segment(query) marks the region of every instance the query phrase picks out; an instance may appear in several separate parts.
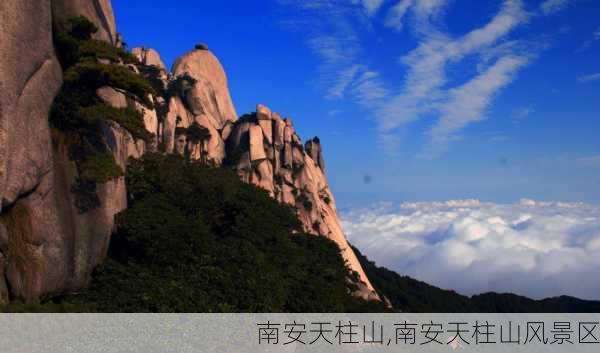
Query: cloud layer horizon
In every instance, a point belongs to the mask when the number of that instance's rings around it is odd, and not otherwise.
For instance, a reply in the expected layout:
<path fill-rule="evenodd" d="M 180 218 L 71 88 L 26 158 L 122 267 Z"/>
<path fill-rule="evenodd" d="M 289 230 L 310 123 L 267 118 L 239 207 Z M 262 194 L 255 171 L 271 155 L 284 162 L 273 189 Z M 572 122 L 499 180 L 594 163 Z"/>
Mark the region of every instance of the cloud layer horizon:
<path fill-rule="evenodd" d="M 445 289 L 452 289 L 462 294 L 469 295 L 488 292 L 512 293 L 537 299 L 567 295 L 587 299 L 600 300 L 600 281 L 596 278 L 600 268 L 600 206 L 581 203 L 542 202 L 526 199 L 516 204 L 483 203 L 477 200 L 454 200 L 443 202 L 424 202 L 396 204 L 388 203 L 378 203 L 366 208 L 354 209 L 342 213 L 343 225 L 349 240 L 374 262 L 397 272 Z"/>

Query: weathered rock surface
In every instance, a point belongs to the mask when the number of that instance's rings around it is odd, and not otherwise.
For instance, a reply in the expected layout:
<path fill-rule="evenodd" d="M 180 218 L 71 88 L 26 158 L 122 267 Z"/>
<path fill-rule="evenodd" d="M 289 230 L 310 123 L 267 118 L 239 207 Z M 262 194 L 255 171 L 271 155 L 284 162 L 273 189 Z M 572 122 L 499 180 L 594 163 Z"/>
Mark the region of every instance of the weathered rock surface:
<path fill-rule="evenodd" d="M 66 19 L 70 17 L 83 15 L 98 26 L 98 31 L 95 35 L 97 39 L 104 40 L 116 45 L 117 43 L 117 36 L 116 27 L 111 0 L 52 0 L 52 9 L 56 20 L 58 21 Z M 41 3 L 47 3 L 49 1 L 45 1 Z"/>
<path fill-rule="evenodd" d="M 54 54 L 52 43 L 52 23 L 50 3 L 31 0 L 5 0 L 0 3 L 0 12 L 2 16 L 0 23 L 0 76 L 2 80 L 0 87 L 0 210 L 14 202 L 18 197 L 31 191 L 39 184 L 51 168 L 49 143 L 50 139 L 48 120 L 48 112 L 54 97 L 62 82 L 62 73 L 58 62 Z"/>
<path fill-rule="evenodd" d="M 380 300 L 353 251 L 349 245 L 344 234 L 338 217 L 334 198 L 328 185 L 324 172 L 324 161 L 319 138 L 308 141 L 306 153 L 302 147 L 301 140 L 295 131 L 291 119 L 282 120 L 278 113 L 272 113 L 266 106 L 258 105 L 256 114 L 236 123 L 227 137 L 227 153 L 241 153 L 241 157 L 235 166 L 241 178 L 265 189 L 277 200 L 295 206 L 307 232 L 326 236 L 339 245 L 343 257 L 347 262 L 350 269 L 358 273 L 359 281 L 359 289 L 356 294 L 366 299 Z"/>
<path fill-rule="evenodd" d="M 179 97 L 174 97 L 169 100 L 168 107 L 168 112 L 164 122 L 163 123 L 163 142 L 165 145 L 165 150 L 170 153 L 174 151 L 175 143 L 175 138 L 176 128 L 179 127 L 187 128 L 193 121 L 194 117 L 189 112 Z"/>
<path fill-rule="evenodd" d="M 233 121 L 237 119 L 237 114 L 233 105 L 229 91 L 227 82 L 227 78 L 222 66 L 217 58 L 209 50 L 194 50 L 177 59 L 173 67 L 172 72 L 174 76 L 179 76 L 186 73 L 198 81 L 185 98 L 188 106 L 194 115 L 199 115 L 204 114 L 210 117 L 214 121 L 214 125 L 217 129 L 221 129 L 227 121 Z"/>
<path fill-rule="evenodd" d="M 236 112 L 232 102 L 227 84 L 227 77 L 218 59 L 207 49 L 201 48 L 188 53 L 177 59 L 172 74 L 174 78 L 187 74 L 197 81 L 182 97 L 178 96 L 172 97 L 168 103 L 168 110 L 162 126 L 163 135 L 161 137 L 167 152 L 175 151 L 180 154 L 185 154 L 194 159 L 205 159 L 213 165 L 220 165 L 225 157 L 225 144 L 222 132 L 228 135 L 231 130 L 231 123 L 237 119 Z M 185 129 L 191 126 L 194 122 L 207 129 L 211 138 L 198 144 L 194 144 L 183 141 L 184 137 L 183 131 L 176 136 L 177 128 Z"/>
<path fill-rule="evenodd" d="M 325 164 L 323 155 L 322 150 L 319 139 L 315 137 L 311 140 L 307 141 L 305 145 L 305 149 L 307 153 L 317 164 L 324 174 L 325 172 Z"/>
<path fill-rule="evenodd" d="M 48 121 L 49 108 L 62 82 L 62 73 L 54 52 L 52 41 L 52 10 L 50 1 L 8 0 L 0 3 L 2 18 L 0 22 L 0 74 L 2 81 L 0 88 L 0 208 L 0 302 L 6 301 L 9 288 L 11 298 L 21 298 L 28 302 L 36 302 L 43 298 L 79 289 L 85 286 L 93 269 L 104 260 L 114 221 L 114 215 L 126 207 L 126 192 L 123 177 L 97 186 L 97 193 L 102 206 L 81 214 L 73 190 L 77 176 L 77 168 L 69 157 L 68 136 L 50 129 Z M 74 15 L 84 15 L 96 23 L 99 29 L 98 37 L 113 42 L 115 35 L 114 23 L 110 1 L 81 1 L 60 0 L 52 2 L 53 9 L 59 16 L 56 20 Z M 144 151 L 143 142 L 136 142 L 127 131 L 115 124 L 106 124 L 101 133 L 120 166 L 124 167 L 128 156 L 139 157 Z M 133 104 L 123 93 L 109 87 L 102 87 L 96 94 L 110 105 L 121 108 Z M 148 127 L 156 129 L 156 119 L 151 112 L 144 112 Z"/>
<path fill-rule="evenodd" d="M 84 212 L 79 206 L 77 193 L 73 192 L 78 180 L 77 164 L 69 158 L 70 135 L 49 129 L 48 111 L 62 81 L 62 73 L 52 47 L 52 22 L 76 15 L 87 16 L 99 29 L 96 38 L 119 44 L 110 0 L 57 0 L 51 1 L 5 0 L 0 3 L 2 18 L 0 22 L 0 76 L 2 80 L 0 87 L 0 304 L 16 297 L 33 303 L 47 297 L 78 290 L 87 285 L 93 269 L 105 259 L 115 215 L 127 207 L 126 187 L 123 177 L 96 186 L 100 206 Z M 122 91 L 106 86 L 97 90 L 97 96 L 107 104 L 119 108 L 132 107 L 142 112 L 146 129 L 157 137 L 150 144 L 135 140 L 127 130 L 110 120 L 102 123 L 99 134 L 121 168 L 125 170 L 128 158 L 136 158 L 158 146 L 167 153 L 177 153 L 220 166 L 227 157 L 236 156 L 235 168 L 242 179 L 266 189 L 276 200 L 295 206 L 306 231 L 328 237 L 337 243 L 351 270 L 356 271 L 360 279 L 358 295 L 370 299 L 378 298 L 347 241 L 340 226 L 334 199 L 325 176 L 325 166 L 320 140 L 312 139 L 304 147 L 289 118 L 285 119 L 260 104 L 255 115 L 238 120 L 230 95 L 223 67 L 205 45 L 180 57 L 173 67 L 173 74 L 169 75 L 158 53 L 152 49 L 137 48 L 132 51 L 143 64 L 161 67 L 160 79 L 167 88 L 170 79 L 187 73 L 197 81 L 183 96 L 153 97 L 155 109 L 145 107 Z M 198 143 L 187 139 L 188 129 L 195 124 L 204 127 L 211 136 Z M 139 72 L 135 64 L 127 64 L 132 71 Z M 52 19 L 52 9 L 57 17 Z"/>
<path fill-rule="evenodd" d="M 4 256 L 0 253 L 0 305 L 4 305 L 9 303 L 10 298 L 7 283 L 6 285 L 5 272 L 5 260 Z"/>
<path fill-rule="evenodd" d="M 48 223 L 47 217 L 51 219 L 53 208 L 45 209 L 44 198 L 52 181 L 52 163 L 48 114 L 52 101 L 62 82 L 62 71 L 53 51 L 52 40 L 52 21 L 50 3 L 30 0 L 7 0 L 0 3 L 0 12 L 2 16 L 0 23 L 0 75 L 2 82 L 0 89 L 0 229 L 3 239 L 0 243 L 0 273 L 0 302 L 6 297 L 8 287 L 18 289 L 20 283 L 12 282 L 20 280 L 16 268 L 30 259 L 20 257 L 15 245 L 26 244 L 21 250 L 27 254 L 33 249 L 28 242 L 37 242 L 41 237 L 41 233 L 16 239 L 12 234 L 20 235 L 24 233 L 19 230 L 36 227 L 42 231 Z M 35 205 L 37 213 L 22 218 L 22 222 L 15 223 L 10 220 L 21 220 L 19 216 L 20 204 Z M 38 247 L 28 272 L 40 271 L 35 259 L 44 256 Z M 35 278 L 24 273 L 27 278 Z M 44 285 L 31 283 L 40 287 Z"/>
<path fill-rule="evenodd" d="M 225 157 L 225 143 L 222 139 L 220 134 L 213 122 L 207 115 L 203 114 L 195 117 L 195 122 L 208 130 L 210 134 L 210 138 L 206 141 L 201 142 L 198 148 L 198 153 L 191 157 L 195 159 L 200 159 L 205 158 L 201 155 L 205 153 L 206 160 L 216 165 L 220 165 Z"/>
<path fill-rule="evenodd" d="M 105 86 L 100 88 L 96 91 L 96 95 L 106 103 L 111 106 L 118 108 L 126 108 L 128 105 L 127 98 L 124 93 L 120 92 L 113 88 L 108 86 Z"/>
<path fill-rule="evenodd" d="M 146 65 L 156 66 L 166 72 L 167 71 L 166 67 L 161 58 L 159 53 L 155 50 L 151 48 L 136 47 L 131 50 L 131 53 L 142 63 Z"/>

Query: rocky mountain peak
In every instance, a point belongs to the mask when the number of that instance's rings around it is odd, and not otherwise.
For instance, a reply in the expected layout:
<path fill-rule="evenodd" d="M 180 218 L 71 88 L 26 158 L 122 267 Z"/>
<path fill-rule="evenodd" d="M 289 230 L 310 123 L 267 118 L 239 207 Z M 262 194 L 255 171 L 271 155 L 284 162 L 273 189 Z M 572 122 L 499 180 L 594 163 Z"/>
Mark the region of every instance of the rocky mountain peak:
<path fill-rule="evenodd" d="M 143 47 L 136 47 L 131 50 L 131 54 L 135 56 L 142 64 L 157 67 L 166 73 L 167 71 L 166 67 L 161 58 L 159 53 L 155 50 L 151 48 Z"/>
<path fill-rule="evenodd" d="M 213 53 L 208 50 L 193 50 L 178 58 L 172 68 L 172 73 L 174 77 L 189 75 L 196 81 L 191 90 L 188 91 L 185 98 L 189 108 L 194 115 L 207 115 L 216 128 L 221 129 L 226 121 L 233 121 L 237 119 L 237 114 L 232 101 L 229 91 L 227 77 L 223 68 L 220 62 Z"/>
<path fill-rule="evenodd" d="M 236 157 L 229 160 L 243 180 L 263 188 L 274 198 L 295 208 L 307 232 L 327 237 L 337 243 L 351 270 L 358 273 L 360 291 L 358 295 L 367 299 L 379 299 L 348 243 L 341 227 L 336 208 L 335 199 L 329 187 L 324 170 L 324 160 L 320 140 L 316 137 L 306 143 L 304 148 L 301 139 L 297 133 L 290 118 L 282 120 L 279 114 L 271 111 L 266 105 L 257 104 L 256 113 L 240 120 L 235 123 L 226 141 L 226 155 Z"/>
<path fill-rule="evenodd" d="M 303 144 L 290 118 L 284 118 L 264 105 L 258 104 L 254 113 L 238 117 L 230 95 L 226 73 L 216 56 L 203 44 L 178 58 L 169 74 L 158 52 L 150 48 L 135 48 L 128 54 L 102 45 L 102 40 L 118 48 L 120 40 L 117 34 L 110 0 L 55 0 L 41 4 L 32 0 L 5 0 L 0 6 L 8 21 L 1 22 L 0 47 L 5 55 L 0 62 L 0 73 L 5 80 L 0 90 L 0 182 L 0 304 L 10 297 L 35 302 L 51 296 L 77 291 L 88 284 L 93 269 L 104 261 L 116 214 L 127 208 L 127 191 L 122 174 L 131 158 L 138 158 L 148 151 L 178 154 L 208 164 L 234 169 L 243 180 L 263 188 L 276 200 L 294 207 L 307 232 L 327 237 L 337 243 L 350 269 L 358 274 L 359 295 L 364 298 L 379 299 L 343 233 L 337 213 L 334 197 L 327 182 L 322 148 L 318 137 Z M 95 182 L 83 183 L 85 176 L 81 165 L 92 162 L 86 159 L 74 160 L 72 153 L 74 136 L 50 127 L 48 113 L 62 83 L 61 66 L 55 54 L 52 25 L 74 16 L 84 16 L 98 28 L 87 45 L 99 47 L 115 55 L 70 64 L 81 70 L 98 70 L 106 74 L 119 73 L 114 77 L 143 76 L 145 80 L 130 78 L 132 86 L 123 85 L 116 79 L 93 88 L 94 103 L 86 111 L 98 119 L 93 144 L 103 152 L 88 159 L 105 169 L 108 162 L 110 174 Z M 78 72 L 72 67 L 62 67 L 73 75 Z M 137 91 L 129 91 L 126 87 L 138 87 Z"/>

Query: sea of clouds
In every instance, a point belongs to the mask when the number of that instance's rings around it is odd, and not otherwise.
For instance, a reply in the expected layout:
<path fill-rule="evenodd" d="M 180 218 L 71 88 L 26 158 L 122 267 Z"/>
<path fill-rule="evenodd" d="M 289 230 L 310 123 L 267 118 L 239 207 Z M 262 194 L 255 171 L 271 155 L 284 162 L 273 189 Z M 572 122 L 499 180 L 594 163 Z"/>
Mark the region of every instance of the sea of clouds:
<path fill-rule="evenodd" d="M 600 206 L 580 203 L 542 202 L 525 199 L 516 204 L 483 203 L 477 200 L 454 200 L 445 202 L 389 203 L 379 203 L 364 209 L 352 209 L 342 213 L 342 223 L 349 240 L 378 265 L 446 289 L 453 289 L 460 293 L 468 295 L 492 291 L 514 293 L 538 299 L 563 295 L 600 300 Z"/>

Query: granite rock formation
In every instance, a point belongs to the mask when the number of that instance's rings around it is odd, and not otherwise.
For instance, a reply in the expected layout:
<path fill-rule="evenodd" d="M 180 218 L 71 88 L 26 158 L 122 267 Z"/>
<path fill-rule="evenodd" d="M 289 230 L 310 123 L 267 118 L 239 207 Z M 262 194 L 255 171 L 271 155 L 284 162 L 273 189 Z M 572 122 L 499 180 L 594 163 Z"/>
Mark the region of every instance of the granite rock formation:
<path fill-rule="evenodd" d="M 327 237 L 337 243 L 350 269 L 358 274 L 358 295 L 366 299 L 379 299 L 353 251 L 349 245 L 341 227 L 336 208 L 335 199 L 330 189 L 325 175 L 322 151 L 319 139 L 315 137 L 303 146 L 290 118 L 283 119 L 264 105 L 259 104 L 256 109 L 256 113 L 244 116 L 233 124 L 232 130 L 226 140 L 228 157 L 241 178 L 245 181 L 266 189 L 272 197 L 295 208 L 306 232 Z"/>
<path fill-rule="evenodd" d="M 161 58 L 159 54 L 156 50 L 149 48 L 144 48 L 138 47 L 131 50 L 131 52 L 142 64 L 147 65 L 155 66 L 157 67 L 166 73 L 167 69 Z"/>
<path fill-rule="evenodd" d="M 48 297 L 79 290 L 88 284 L 92 270 L 104 260 L 114 225 L 114 216 L 127 207 L 127 191 L 122 176 L 96 186 L 99 206 L 82 212 L 73 189 L 81 175 L 69 152 L 70 136 L 49 126 L 48 112 L 62 83 L 62 71 L 53 49 L 52 24 L 75 15 L 84 15 L 99 28 L 94 38 L 119 46 L 110 0 L 5 0 L 0 5 L 3 20 L 0 24 L 0 75 L 3 79 L 0 92 L 0 304 L 15 298 L 34 303 Z M 157 51 L 147 48 L 134 48 L 131 53 L 139 63 L 116 63 L 142 75 L 152 75 L 159 87 L 155 96 L 146 97 L 153 104 L 143 105 L 128 92 L 109 86 L 99 88 L 95 95 L 110 107 L 132 108 L 142 113 L 145 129 L 154 136 L 146 142 L 133 137 L 131 132 L 113 121 L 103 121 L 99 131 L 100 139 L 112 154 L 123 171 L 129 158 L 137 158 L 150 149 L 179 154 L 214 165 L 234 168 L 242 179 L 263 188 L 274 198 L 295 208 L 307 232 L 328 237 L 338 244 L 349 269 L 356 272 L 359 296 L 369 299 L 379 299 L 342 232 L 334 199 L 326 179 L 323 152 L 318 138 L 311 139 L 304 146 L 289 117 L 284 118 L 262 105 L 258 105 L 255 113 L 238 118 L 229 92 L 226 74 L 218 59 L 203 45 L 197 45 L 195 49 L 179 58 L 169 73 Z"/>
<path fill-rule="evenodd" d="M 75 16 L 84 16 L 92 22 L 98 27 L 98 31 L 95 35 L 97 39 L 106 41 L 116 45 L 118 42 L 118 37 L 111 0 L 52 0 L 52 9 L 55 22 L 60 21 Z M 50 1 L 36 1 L 36 3 L 42 4 L 46 4 Z"/>
<path fill-rule="evenodd" d="M 24 286 L 44 287 L 35 272 L 39 273 L 41 259 L 56 250 L 44 245 L 52 241 L 46 236 L 55 236 L 39 233 L 44 231 L 46 222 L 52 223 L 52 215 L 44 215 L 53 202 L 47 193 L 53 181 L 53 168 L 51 152 L 51 139 L 48 120 L 48 110 L 62 82 L 62 72 L 54 51 L 52 41 L 52 10 L 49 2 L 30 0 L 7 0 L 0 3 L 2 18 L 0 22 L 0 74 L 2 81 L 0 88 L 0 275 L 0 304 L 8 299 L 8 288 L 23 295 Z M 35 225 L 36 217 L 42 217 L 43 223 Z M 46 286 L 45 290 L 52 290 Z"/>
<path fill-rule="evenodd" d="M 52 34 L 53 22 L 75 15 L 83 15 L 93 20 L 98 28 L 97 37 L 114 43 L 116 36 L 110 1 L 72 1 L 6 0 L 0 6 L 2 14 L 0 49 L 3 54 L 0 63 L 0 75 L 4 78 L 0 91 L 0 201 L 0 304 L 11 298 L 19 298 L 27 302 L 35 302 L 47 297 L 77 290 L 87 285 L 92 270 L 104 260 L 114 221 L 114 215 L 126 208 L 126 189 L 122 178 L 99 185 L 96 192 L 101 206 L 85 213 L 80 212 L 72 190 L 78 175 L 75 164 L 69 156 L 68 136 L 50 128 L 48 114 L 54 98 L 62 83 L 62 71 L 54 51 Z M 115 156 L 117 163 L 124 167 L 129 156 L 138 157 L 144 152 L 145 146 L 135 143 L 129 132 L 116 124 L 110 124 L 102 127 L 102 137 Z M 99 89 L 98 95 L 114 107 L 133 104 L 124 94 L 109 87 Z M 152 112 L 145 112 L 146 121 L 152 122 Z"/>

